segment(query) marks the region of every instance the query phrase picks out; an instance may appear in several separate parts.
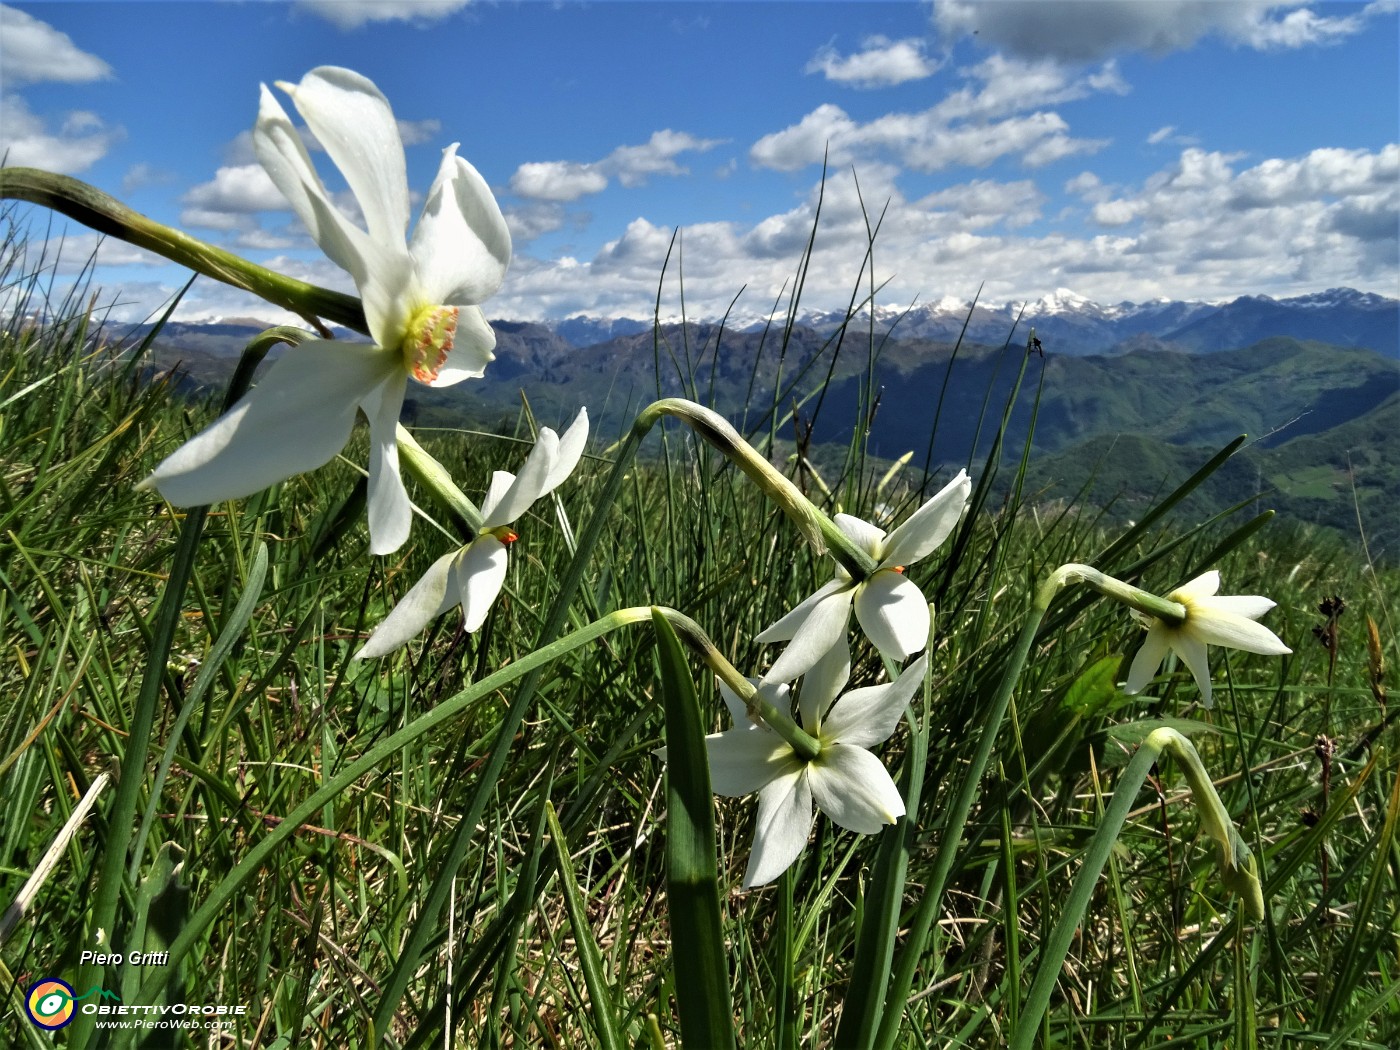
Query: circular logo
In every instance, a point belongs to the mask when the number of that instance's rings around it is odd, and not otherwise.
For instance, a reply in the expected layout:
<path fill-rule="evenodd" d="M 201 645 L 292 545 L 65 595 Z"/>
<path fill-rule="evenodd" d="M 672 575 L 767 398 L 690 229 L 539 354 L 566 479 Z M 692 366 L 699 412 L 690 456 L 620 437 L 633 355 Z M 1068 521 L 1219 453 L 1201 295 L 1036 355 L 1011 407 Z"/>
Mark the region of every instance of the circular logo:
<path fill-rule="evenodd" d="M 75 1011 L 74 1007 L 75 993 L 73 988 L 63 980 L 52 978 L 43 978 L 29 987 L 25 1003 L 29 1018 L 36 1025 L 47 1030 L 57 1030 L 66 1026 L 72 1021 Z"/>

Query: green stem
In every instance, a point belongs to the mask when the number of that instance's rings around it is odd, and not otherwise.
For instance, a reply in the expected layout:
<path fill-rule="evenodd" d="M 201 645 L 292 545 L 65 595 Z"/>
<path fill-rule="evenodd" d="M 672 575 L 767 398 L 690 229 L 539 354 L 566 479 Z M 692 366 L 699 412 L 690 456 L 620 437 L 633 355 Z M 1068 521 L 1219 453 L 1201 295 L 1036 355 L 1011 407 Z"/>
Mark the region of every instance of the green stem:
<path fill-rule="evenodd" d="M 1083 583 L 1104 595 L 1171 626 L 1179 626 L 1186 622 L 1187 610 L 1182 604 L 1153 594 L 1107 575 L 1091 566 L 1077 563 L 1068 563 L 1055 571 L 1041 587 L 1050 589 L 1050 597 L 1067 583 Z"/>
<path fill-rule="evenodd" d="M 400 424 L 396 424 L 396 435 L 401 463 L 426 491 L 467 529 L 469 539 L 477 536 L 483 529 L 483 514 L 457 486 L 445 468 L 415 440 L 409 431 Z"/>
<path fill-rule="evenodd" d="M 26 167 L 0 168 L 0 198 L 21 200 L 55 210 L 100 233 L 131 243 L 214 279 L 249 292 L 301 316 L 315 327 L 317 316 L 367 335 L 368 327 L 359 299 L 294 279 L 265 268 L 157 222 L 133 210 L 94 187 L 73 178 Z"/>
<path fill-rule="evenodd" d="M 1079 923 L 1088 907 L 1100 873 L 1105 865 L 1139 790 L 1158 755 L 1157 749 L 1144 745 L 1138 749 L 1125 769 L 1095 836 L 1086 851 L 1083 862 L 1059 920 L 1041 949 L 1036 978 L 1023 1005 L 1019 1024 L 1012 1036 L 1009 1050 L 1030 1050 Z"/>
<path fill-rule="evenodd" d="M 717 648 L 695 621 L 677 613 L 670 621 L 680 640 L 698 654 L 710 668 L 745 704 L 750 716 L 760 720 L 780 736 L 805 761 L 815 760 L 821 749 L 820 742 L 798 726 L 790 713 L 777 707 L 747 678 L 740 673 Z"/>
<path fill-rule="evenodd" d="M 1150 733 L 1127 764 L 1097 831 L 1086 850 L 1082 865 L 1055 927 L 1041 949 L 1037 972 L 1010 1044 L 1010 1050 L 1030 1050 L 1076 932 L 1091 903 L 1096 884 L 1152 765 L 1165 750 L 1177 759 L 1191 787 L 1193 800 L 1200 815 L 1202 829 L 1216 842 L 1223 883 L 1242 896 L 1246 911 L 1256 920 L 1264 918 L 1265 904 L 1255 862 L 1238 834 L 1192 743 L 1175 730 L 1165 726 Z"/>
<path fill-rule="evenodd" d="M 932 925 L 941 909 L 942 899 L 982 777 L 986 769 L 1012 695 L 1027 662 L 1041 624 L 1054 598 L 1065 585 L 1081 582 L 1136 609 L 1170 622 L 1183 622 L 1185 608 L 1120 582 L 1087 565 L 1069 563 L 1052 572 L 1038 589 L 999 684 L 976 733 L 977 744 L 973 759 L 941 824 L 943 833 L 924 895 L 909 926 L 909 936 L 890 983 L 874 1047 L 889 1050 L 893 1046 Z"/>
<path fill-rule="evenodd" d="M 649 429 L 662 415 L 669 415 L 689 425 L 697 435 L 716 448 L 757 484 L 792 520 L 809 544 L 819 553 L 829 553 L 858 583 L 876 571 L 876 563 L 869 553 L 849 539 L 829 517 L 812 504 L 793 483 L 745 440 L 726 419 L 709 409 L 681 398 L 665 398 L 652 403 L 638 417 L 635 426 Z"/>
<path fill-rule="evenodd" d="M 327 805 L 386 760 L 499 689 L 539 671 L 561 657 L 621 627 L 652 621 L 653 607 L 637 607 L 618 610 L 520 659 L 471 685 L 381 741 L 337 772 L 283 818 L 212 890 L 170 947 L 167 966 L 153 969 L 140 990 L 140 1002 L 154 1002 L 178 964 L 206 934 L 217 915 L 288 839 Z M 681 614 L 665 608 L 661 612 L 670 621 Z"/>
<path fill-rule="evenodd" d="M 639 445 L 661 417 L 670 414 L 691 424 L 701 437 L 740 457 L 736 462 L 802 526 L 812 524 L 811 514 L 826 520 L 793 485 L 753 451 L 723 418 L 698 405 L 679 399 L 663 399 L 647 407 L 637 418 L 617 454 L 612 472 L 596 502 L 596 510 L 580 535 L 577 549 L 537 638 L 537 647 L 553 639 L 564 625 L 572 599 L 582 581 L 585 567 L 605 528 L 608 511 L 616 500 Z M 383 1037 L 436 929 L 437 917 L 446 903 L 452 881 L 472 841 L 472 831 L 488 803 L 539 681 L 540 671 L 524 676 L 498 731 L 495 744 L 463 820 L 446 847 L 439 870 L 419 908 L 416 921 L 387 980 L 382 984 L 380 1001 L 371 1022 L 373 1034 Z M 853 546 L 831 523 L 831 529 L 848 548 Z M 820 527 L 815 542 L 808 528 L 803 531 L 810 541 L 820 544 Z M 685 627 L 677 621 L 677 633 L 685 635 Z"/>
<path fill-rule="evenodd" d="M 960 784 L 957 795 L 942 823 L 942 836 L 924 895 L 909 925 L 909 934 L 891 979 L 874 1046 L 883 1050 L 893 1047 L 933 923 L 940 911 L 944 892 L 982 776 L 987 766 L 1012 694 L 1031 651 L 1041 622 L 1055 593 L 1053 589 L 1042 587 L 1024 622 L 996 693 L 987 708 L 981 724 L 974 732 L 978 742 L 975 754 Z"/>
<path fill-rule="evenodd" d="M 442 861 L 389 977 L 381 985 L 380 1000 L 371 1022 L 373 1032 L 382 1037 L 387 1031 L 410 980 L 417 974 L 429 941 L 436 934 L 438 917 L 447 901 L 453 880 L 473 840 L 475 828 L 491 799 L 544 668 L 523 677 L 497 732 L 496 741 L 462 821 L 442 852 Z M 595 503 L 595 510 L 579 536 L 576 550 L 536 640 L 536 649 L 553 640 L 564 626 L 572 600 L 583 580 L 584 570 L 606 527 L 608 513 L 617 498 L 639 446 L 655 421 L 639 417 L 619 450 L 611 473 Z"/>

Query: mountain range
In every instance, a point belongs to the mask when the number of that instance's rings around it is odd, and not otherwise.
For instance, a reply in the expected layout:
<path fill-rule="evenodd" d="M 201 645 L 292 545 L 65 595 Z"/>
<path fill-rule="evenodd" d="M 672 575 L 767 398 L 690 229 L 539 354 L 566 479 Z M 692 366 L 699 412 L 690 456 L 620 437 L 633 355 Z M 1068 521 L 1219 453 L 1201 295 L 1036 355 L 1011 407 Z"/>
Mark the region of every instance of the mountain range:
<path fill-rule="evenodd" d="M 1400 359 L 1400 300 L 1349 288 L 1338 288 L 1282 300 L 1259 294 L 1217 303 L 1160 299 L 1142 303 L 1124 302 L 1104 306 L 1063 288 L 1034 302 L 988 305 L 949 298 L 904 309 L 876 307 L 876 328 L 899 339 L 956 341 L 966 324 L 965 339 L 994 346 L 1006 340 L 1018 318 L 1021 326 L 1034 326 L 1043 342 L 1052 343 L 1057 353 L 1077 356 L 1123 352 L 1144 348 L 1172 348 L 1200 354 L 1243 346 L 1278 334 L 1373 350 Z M 570 344 L 580 348 L 652 329 L 652 319 L 599 319 L 580 315 L 544 324 Z M 845 321 L 845 314 L 810 310 L 797 315 L 796 324 L 821 332 L 831 332 Z M 730 320 L 728 328 L 746 333 L 764 329 L 764 318 L 746 317 Z M 854 324 L 868 324 L 868 313 L 857 314 Z"/>
<path fill-rule="evenodd" d="M 439 390 L 411 384 L 404 419 L 422 425 L 490 430 L 514 424 L 523 395 L 542 424 L 559 426 L 586 404 L 596 439 L 605 444 L 624 433 L 641 407 L 660 396 L 685 396 L 710 404 L 745 432 L 772 433 L 782 454 L 796 447 L 795 413 L 812 460 L 833 465 L 858 436 L 866 454 L 886 463 L 912 451 L 912 467 L 943 470 L 980 463 L 1023 361 L 1027 372 L 1008 425 L 1008 449 L 1019 449 L 1035 415 L 1031 481 L 1042 498 L 1073 497 L 1092 474 L 1099 481 L 1093 497 L 1124 518 L 1140 514 L 1166 481 L 1178 481 L 1236 435 L 1248 432 L 1253 441 L 1211 490 L 1213 501 L 1258 498 L 1288 515 L 1356 535 L 1358 514 L 1376 549 L 1400 552 L 1400 301 L 1373 294 L 1335 289 L 1290 299 L 1250 296 L 1219 304 L 1174 301 L 1104 307 L 1063 291 L 1022 308 L 942 303 L 897 313 L 877 310 L 874 318 L 806 313 L 784 332 L 784 325 L 654 324 L 635 319 L 495 322 L 496 358 L 482 379 Z M 152 341 L 151 368 L 179 367 L 191 385 L 220 386 L 244 344 L 263 326 L 252 321 L 201 325 L 170 323 Z M 1044 357 L 1025 349 L 1033 326 Z"/>

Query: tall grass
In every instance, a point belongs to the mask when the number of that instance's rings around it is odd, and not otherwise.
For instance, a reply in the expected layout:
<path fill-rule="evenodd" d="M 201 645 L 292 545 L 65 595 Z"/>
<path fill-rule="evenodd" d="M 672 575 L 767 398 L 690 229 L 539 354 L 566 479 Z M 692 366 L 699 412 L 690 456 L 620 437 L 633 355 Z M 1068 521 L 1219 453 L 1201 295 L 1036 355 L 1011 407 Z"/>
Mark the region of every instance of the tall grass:
<path fill-rule="evenodd" d="M 135 783 L 132 854 L 109 858 L 113 788 L 101 795 L 0 949 L 4 1046 L 64 1045 L 24 1019 L 24 992 L 42 976 L 75 977 L 81 951 L 188 948 L 149 988 L 157 968 L 113 970 L 122 1002 L 246 1004 L 229 1031 L 161 1033 L 175 1045 L 271 1047 L 364 1046 L 676 1046 L 682 1032 L 667 877 L 663 673 L 650 623 L 608 632 L 555 658 L 526 694 L 488 677 L 526 667 L 563 588 L 561 633 L 569 637 L 615 609 L 667 604 L 695 619 L 740 670 L 757 674 L 774 656 L 751 639 L 831 575 L 778 510 L 691 433 L 666 424 L 642 439 L 644 457 L 614 473 L 619 448 L 596 450 L 573 480 L 520 524 L 505 592 L 481 632 L 465 636 L 450 613 L 405 651 L 380 661 L 351 661 L 362 640 L 445 547 L 451 524 L 418 521 L 412 544 L 387 559 L 366 556 L 360 436 L 341 460 L 246 500 L 210 508 L 162 664 L 149 731 L 136 718 L 184 514 L 132 486 L 218 409 L 182 400 L 94 315 L 85 296 L 45 302 L 45 268 L 8 222 L 0 270 L 11 309 L 0 336 L 0 905 L 13 900 L 91 784 L 127 762 L 136 728 L 148 750 Z M 751 838 L 752 800 L 715 803 L 721 917 L 736 1042 L 746 1048 L 824 1046 L 878 1035 L 842 1026 L 862 941 L 890 914 L 887 954 L 898 999 L 878 1008 L 893 1047 L 1002 1046 L 1021 1026 L 1033 977 L 1144 719 L 1209 726 L 1193 739 L 1265 877 L 1266 918 L 1248 921 L 1224 891 L 1179 770 L 1164 761 L 1138 797 L 1083 916 L 1034 1037 L 1043 1046 L 1400 1046 L 1397 743 L 1382 698 L 1396 664 L 1395 569 L 1359 564 L 1306 528 L 1274 526 L 1232 537 L 1243 519 L 1143 521 L 1125 536 L 1104 531 L 1092 506 L 1039 507 L 1017 486 L 1002 505 L 985 499 L 992 471 L 1023 472 L 1030 437 L 997 430 L 1008 406 L 989 405 L 974 510 L 953 540 L 914 572 L 938 608 L 930 687 L 880 756 L 921 802 L 908 823 L 881 836 L 853 836 L 819 816 L 811 846 L 774 888 L 738 889 Z M 986 715 L 1040 580 L 1068 561 L 1088 562 L 1163 593 L 1207 567 L 1220 567 L 1230 592 L 1274 597 L 1269 625 L 1296 650 L 1285 660 L 1213 652 L 1217 706 L 1202 712 L 1185 669 L 1169 670 L 1145 696 L 1127 697 L 1113 685 L 1141 633 L 1119 607 L 1067 590 L 1047 613 L 963 825 L 948 826 Z M 837 470 L 794 465 L 794 476 L 825 509 L 899 521 L 930 479 L 867 461 L 857 438 Z M 417 435 L 471 496 L 483 493 L 491 470 L 518 466 L 537 422 L 525 415 L 511 436 L 458 431 Z M 712 681 L 691 667 L 704 730 L 729 725 Z M 1313 639 L 1319 601 L 1344 596 L 1334 652 Z M 1027 370 L 1017 397 L 1034 399 L 1038 364 L 1009 332 L 1003 367 Z M 852 323 L 829 350 L 878 357 L 881 333 Z M 748 422 L 776 439 L 793 393 L 785 390 Z M 872 684 L 884 669 L 872 649 L 857 649 L 852 686 Z M 701 361 L 707 349 L 669 346 L 658 327 L 658 361 Z M 114 927 L 93 931 L 93 907 L 113 894 Z M 902 887 L 885 881 L 892 849 L 908 859 Z M 325 787 L 369 755 L 373 765 L 327 796 Z M 575 546 L 596 543 L 571 596 Z M 947 890 L 921 909 L 940 862 Z M 1375 621 L 1380 657 L 1367 650 L 1367 618 Z M 97 1031 L 94 1046 L 135 1038 Z"/>

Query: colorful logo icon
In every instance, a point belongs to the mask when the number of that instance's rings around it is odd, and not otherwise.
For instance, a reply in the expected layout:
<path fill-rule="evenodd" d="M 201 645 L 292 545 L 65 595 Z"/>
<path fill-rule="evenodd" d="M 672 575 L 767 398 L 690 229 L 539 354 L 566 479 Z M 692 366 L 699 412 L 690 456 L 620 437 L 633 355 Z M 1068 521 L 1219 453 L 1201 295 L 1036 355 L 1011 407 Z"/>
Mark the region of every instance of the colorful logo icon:
<path fill-rule="evenodd" d="M 31 985 L 28 990 L 25 1002 L 26 1010 L 31 1021 L 37 1026 L 54 1032 L 68 1025 L 74 1017 L 76 996 L 73 988 L 63 980 L 52 978 L 44 978 Z"/>

